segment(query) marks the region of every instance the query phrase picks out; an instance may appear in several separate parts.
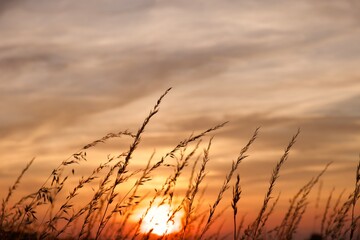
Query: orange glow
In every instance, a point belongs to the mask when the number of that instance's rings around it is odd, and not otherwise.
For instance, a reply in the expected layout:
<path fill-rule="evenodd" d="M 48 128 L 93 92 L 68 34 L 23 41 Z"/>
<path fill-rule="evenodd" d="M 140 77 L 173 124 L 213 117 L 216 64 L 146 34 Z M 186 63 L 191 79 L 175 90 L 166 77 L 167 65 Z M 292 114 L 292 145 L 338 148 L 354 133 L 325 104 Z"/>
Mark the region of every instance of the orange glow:
<path fill-rule="evenodd" d="M 169 219 L 173 213 L 169 205 L 162 205 L 160 206 L 152 207 L 144 218 L 140 230 L 143 233 L 147 233 L 151 231 L 155 234 L 159 236 L 179 232 L 182 227 L 182 222 L 183 212 L 176 212 L 173 217 L 170 221 Z"/>

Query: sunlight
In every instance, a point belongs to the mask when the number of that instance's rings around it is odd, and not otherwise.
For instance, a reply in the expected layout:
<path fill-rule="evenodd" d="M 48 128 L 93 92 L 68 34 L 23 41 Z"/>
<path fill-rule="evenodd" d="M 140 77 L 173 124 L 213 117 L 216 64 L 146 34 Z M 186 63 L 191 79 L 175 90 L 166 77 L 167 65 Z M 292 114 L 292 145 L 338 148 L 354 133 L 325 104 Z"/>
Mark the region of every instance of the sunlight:
<path fill-rule="evenodd" d="M 173 213 L 169 205 L 162 205 L 160 206 L 150 208 L 147 214 L 144 218 L 140 229 L 142 233 L 147 233 L 151 231 L 155 234 L 159 236 L 178 232 L 182 229 L 182 222 L 183 212 L 176 212 L 173 217 L 170 221 L 169 219 Z"/>

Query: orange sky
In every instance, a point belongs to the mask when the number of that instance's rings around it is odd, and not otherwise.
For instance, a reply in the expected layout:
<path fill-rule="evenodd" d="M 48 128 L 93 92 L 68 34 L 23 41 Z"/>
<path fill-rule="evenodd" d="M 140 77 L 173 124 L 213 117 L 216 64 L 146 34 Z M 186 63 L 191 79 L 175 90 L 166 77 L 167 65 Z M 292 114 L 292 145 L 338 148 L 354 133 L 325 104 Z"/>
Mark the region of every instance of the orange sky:
<path fill-rule="evenodd" d="M 256 127 L 261 126 L 259 137 L 249 152 L 250 156 L 242 164 L 238 172 L 242 175 L 243 203 L 255 206 L 251 211 L 258 212 L 273 166 L 278 160 L 292 135 L 301 127 L 301 134 L 282 172 L 275 193 L 281 190 L 284 206 L 289 197 L 329 162 L 333 162 L 323 179 L 324 200 L 333 186 L 339 192 L 345 188 L 351 191 L 360 149 L 360 19 L 358 15 L 360 5 L 356 0 L 284 1 L 193 1 L 131 0 L 115 1 L 50 1 L 16 0 L 0 2 L 0 157 L 0 196 L 4 196 L 8 188 L 26 163 L 35 155 L 36 161 L 24 181 L 21 191 L 41 184 L 53 167 L 84 145 L 108 133 L 128 129 L 135 132 L 159 96 L 169 87 L 174 87 L 161 105 L 161 110 L 147 128 L 138 154 L 141 164 L 155 149 L 158 157 L 193 132 L 197 133 L 224 121 L 230 121 L 225 127 L 218 131 L 214 140 L 208 178 L 214 184 L 209 188 L 208 199 L 212 201 L 231 164 Z M 89 169 L 98 164 L 96 157 L 116 152 L 123 144 L 118 140 L 94 151 L 93 159 L 84 168 Z"/>

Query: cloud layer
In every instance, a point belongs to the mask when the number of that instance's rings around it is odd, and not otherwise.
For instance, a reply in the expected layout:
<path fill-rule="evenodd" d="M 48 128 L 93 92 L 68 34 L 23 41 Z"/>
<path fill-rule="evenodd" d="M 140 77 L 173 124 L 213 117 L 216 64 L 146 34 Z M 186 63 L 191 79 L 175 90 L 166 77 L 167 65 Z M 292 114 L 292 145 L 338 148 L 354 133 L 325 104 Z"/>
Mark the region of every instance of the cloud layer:
<path fill-rule="evenodd" d="M 0 137 L 0 153 L 2 158 L 0 176 L 7 180 L 0 185 L 5 188 L 17 173 L 5 170 L 25 165 L 25 161 L 37 154 L 40 163 L 47 163 L 50 168 L 80 146 L 109 132 L 127 129 L 135 130 L 159 95 L 170 86 L 175 87 L 163 104 L 160 112 L 144 137 L 144 149 L 151 153 L 154 148 L 166 149 L 193 132 L 201 131 L 218 123 L 229 120 L 229 124 L 218 133 L 214 151 L 214 163 L 210 177 L 218 179 L 226 174 L 227 166 L 236 155 L 256 127 L 261 126 L 261 134 L 243 168 L 244 181 L 254 185 L 266 182 L 272 168 L 293 133 L 301 127 L 302 133 L 284 173 L 284 179 L 299 185 L 314 175 L 329 161 L 335 161 L 328 175 L 329 181 L 336 183 L 335 179 L 352 174 L 359 151 L 360 135 L 360 33 L 359 2 L 354 0 L 340 1 L 278 1 L 218 1 L 108 0 L 50 1 L 18 0 L 0 2 Z M 351 178 L 337 182 L 340 188 L 349 186 L 353 182 Z M 40 174 L 47 165 L 45 164 L 33 171 Z M 107 150 L 117 149 L 111 145 Z"/>

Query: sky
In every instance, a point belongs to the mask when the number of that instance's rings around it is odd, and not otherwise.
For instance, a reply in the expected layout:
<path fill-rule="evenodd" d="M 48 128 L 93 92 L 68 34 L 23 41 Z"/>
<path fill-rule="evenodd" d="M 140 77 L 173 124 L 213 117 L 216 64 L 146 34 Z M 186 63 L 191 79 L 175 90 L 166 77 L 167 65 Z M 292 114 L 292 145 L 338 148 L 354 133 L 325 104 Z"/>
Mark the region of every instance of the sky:
<path fill-rule="evenodd" d="M 103 0 L 54 1 L 44 0 L 0 1 L 0 157 L 1 197 L 31 157 L 37 158 L 24 186 L 41 184 L 44 175 L 65 158 L 84 145 L 108 133 L 128 129 L 135 132 L 160 95 L 169 87 L 173 88 L 163 102 L 158 113 L 147 129 L 143 137 L 142 154 L 149 156 L 154 150 L 160 154 L 191 134 L 200 132 L 221 122 L 230 121 L 227 125 L 216 133 L 213 145 L 213 158 L 208 175 L 220 186 L 231 163 L 257 127 L 261 127 L 259 136 L 239 170 L 243 180 L 244 203 L 257 199 L 259 206 L 273 167 L 292 136 L 300 128 L 300 136 L 281 174 L 277 191 L 284 189 L 284 199 L 314 176 L 329 162 L 333 162 L 324 177 L 324 199 L 333 186 L 339 191 L 352 188 L 360 149 L 360 31 L 359 2 L 355 0 L 300 0 L 296 1 L 274 0 L 267 1 L 201 0 L 166 1 L 160 0 Z M 116 151 L 118 142 L 100 147 L 99 152 Z M 96 162 L 89 162 L 87 167 L 96 166 Z M 209 200 L 215 196 L 209 192 Z"/>

